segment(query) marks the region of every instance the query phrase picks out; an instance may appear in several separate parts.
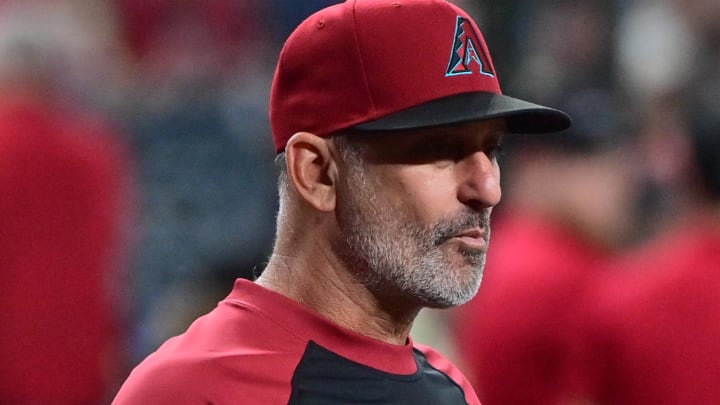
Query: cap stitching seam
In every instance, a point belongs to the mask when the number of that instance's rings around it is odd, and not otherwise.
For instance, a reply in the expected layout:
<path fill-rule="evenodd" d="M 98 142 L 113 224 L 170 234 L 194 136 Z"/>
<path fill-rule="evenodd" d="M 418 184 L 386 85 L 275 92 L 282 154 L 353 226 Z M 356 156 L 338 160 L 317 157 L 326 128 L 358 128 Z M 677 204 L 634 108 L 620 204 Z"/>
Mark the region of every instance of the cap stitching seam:
<path fill-rule="evenodd" d="M 362 74 L 365 89 L 368 101 L 371 109 L 371 113 L 374 118 L 376 116 L 377 110 L 373 96 L 369 85 L 367 71 L 366 73 L 365 60 L 363 50 L 360 44 L 357 21 L 356 16 L 356 8 L 357 0 L 355 0 L 352 7 L 353 35 L 360 62 L 360 67 Z"/>

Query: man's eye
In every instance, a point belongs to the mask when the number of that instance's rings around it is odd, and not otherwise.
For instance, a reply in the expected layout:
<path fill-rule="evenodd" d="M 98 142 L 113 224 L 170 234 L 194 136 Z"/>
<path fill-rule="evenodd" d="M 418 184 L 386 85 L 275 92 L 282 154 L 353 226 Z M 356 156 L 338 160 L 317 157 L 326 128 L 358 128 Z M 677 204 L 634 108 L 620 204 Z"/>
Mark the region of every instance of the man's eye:
<path fill-rule="evenodd" d="M 447 142 L 437 142 L 429 144 L 421 149 L 421 153 L 425 156 L 437 159 L 454 159 L 458 158 L 461 153 L 461 147 L 455 143 Z"/>

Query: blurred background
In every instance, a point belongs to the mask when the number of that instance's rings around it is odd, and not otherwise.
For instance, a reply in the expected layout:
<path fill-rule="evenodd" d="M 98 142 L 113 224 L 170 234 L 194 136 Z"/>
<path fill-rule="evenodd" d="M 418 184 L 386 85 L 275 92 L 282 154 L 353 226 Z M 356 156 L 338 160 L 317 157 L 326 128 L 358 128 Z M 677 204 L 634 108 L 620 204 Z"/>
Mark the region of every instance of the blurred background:
<path fill-rule="evenodd" d="M 212 309 L 230 290 L 236 277 L 252 278 L 261 272 L 273 241 L 276 204 L 274 157 L 267 114 L 270 83 L 283 40 L 305 16 L 338 0 L 0 0 L 0 307 L 0 404 L 94 404 L 108 402 L 132 367 L 169 337 L 182 332 L 194 318 Z M 561 239 L 588 245 L 565 257 L 551 244 L 537 249 L 575 267 L 604 266 L 604 261 L 632 250 L 670 228 L 696 206 L 692 128 L 704 118 L 693 105 L 720 105 L 720 2 L 709 0 L 509 0 L 502 2 L 455 0 L 475 17 L 488 43 L 504 93 L 567 110 L 576 121 L 572 130 L 554 137 L 509 139 L 503 163 L 504 200 L 496 210 L 497 228 L 486 273 L 488 292 L 478 298 L 507 309 L 515 295 L 526 297 L 540 281 L 512 293 L 494 270 L 524 266 L 499 259 L 538 241 L 525 231 L 536 226 L 545 240 L 551 227 L 569 229 Z M 466 345 L 474 330 L 493 332 L 489 326 L 469 327 L 478 315 L 490 326 L 493 314 L 477 315 L 472 306 L 458 311 L 425 311 L 414 331 L 416 340 L 437 345 L 477 379 Z M 572 276 L 572 287 L 543 289 L 567 299 L 584 277 Z M 566 309 L 573 303 L 546 297 Z"/>

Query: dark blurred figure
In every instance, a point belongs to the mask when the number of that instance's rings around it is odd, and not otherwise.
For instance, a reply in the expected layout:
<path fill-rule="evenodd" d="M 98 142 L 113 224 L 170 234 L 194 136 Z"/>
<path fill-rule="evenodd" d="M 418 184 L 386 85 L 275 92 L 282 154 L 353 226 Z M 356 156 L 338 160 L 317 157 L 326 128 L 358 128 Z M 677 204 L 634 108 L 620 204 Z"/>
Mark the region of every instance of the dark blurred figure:
<path fill-rule="evenodd" d="M 593 354 L 585 362 L 589 366 L 586 371 L 594 383 L 591 397 L 599 404 L 635 405 L 652 404 L 720 404 L 720 293 L 720 179 L 720 82 L 715 78 L 695 80 L 695 89 L 684 104 L 694 165 L 685 179 L 691 198 L 685 202 L 684 208 L 668 214 L 674 217 L 667 229 L 641 248 L 619 261 L 605 281 L 588 300 L 594 304 L 587 318 L 589 324 L 587 340 L 593 343 Z"/>
<path fill-rule="evenodd" d="M 598 270 L 629 240 L 635 199 L 635 184 L 629 159 L 632 144 L 627 135 L 620 102 L 606 91 L 589 88 L 568 97 L 564 107 L 573 117 L 573 128 L 563 133 L 540 136 L 531 135 L 507 140 L 506 146 L 513 158 L 502 163 L 507 171 L 502 204 L 495 213 L 491 246 L 482 287 L 474 300 L 457 311 L 455 321 L 455 346 L 482 402 L 489 405 L 540 404 L 565 404 L 577 400 L 575 390 L 583 381 L 575 381 L 576 352 L 582 337 L 580 304 L 596 277 Z"/>
<path fill-rule="evenodd" d="M 276 208 L 276 190 L 272 162 L 262 157 L 272 152 L 267 115 L 269 91 L 277 51 L 270 35 L 277 24 L 268 17 L 267 1 L 261 0 L 160 0 L 156 1 L 112 0 L 119 17 L 120 31 L 128 44 L 133 75 L 124 105 L 123 118 L 131 135 L 138 162 L 141 193 L 139 241 L 134 257 L 134 296 L 133 359 L 138 362 L 168 338 L 185 330 L 198 311 L 209 309 L 203 304 L 190 302 L 183 294 L 191 284 L 205 285 L 203 281 L 214 276 L 215 263 L 230 258 L 235 267 L 235 278 L 254 278 L 269 253 L 274 235 L 273 225 Z M 221 300 L 228 292 L 210 288 L 203 292 L 202 303 Z M 173 307 L 178 313 L 166 317 L 166 309 Z"/>
<path fill-rule="evenodd" d="M 59 88 L 60 75 L 55 70 L 59 65 L 67 67 L 63 48 L 54 47 L 51 34 L 54 21 L 40 4 L 26 9 L 18 3 L 19 10 L 5 4 L 0 11 L 2 26 L 0 36 L 0 404 L 101 404 L 113 393 L 128 366 L 125 360 L 127 276 L 123 268 L 129 242 L 128 223 L 131 210 L 131 168 L 128 154 L 118 133 L 101 114 L 84 109 L 79 102 Z"/>

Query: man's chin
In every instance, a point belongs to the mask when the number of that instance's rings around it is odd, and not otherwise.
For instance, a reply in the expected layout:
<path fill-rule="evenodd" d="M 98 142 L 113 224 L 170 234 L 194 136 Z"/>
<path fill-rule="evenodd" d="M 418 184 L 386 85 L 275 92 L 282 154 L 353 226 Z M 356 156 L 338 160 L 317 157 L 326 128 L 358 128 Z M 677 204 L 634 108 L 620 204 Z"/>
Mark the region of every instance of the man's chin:
<path fill-rule="evenodd" d="M 477 293 L 479 289 L 482 277 L 468 281 L 467 284 L 460 286 L 444 288 L 443 291 L 438 291 L 431 294 L 423 294 L 421 297 L 422 306 L 430 308 L 444 309 L 461 305 L 470 301 Z"/>

